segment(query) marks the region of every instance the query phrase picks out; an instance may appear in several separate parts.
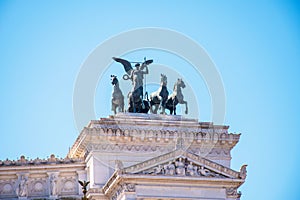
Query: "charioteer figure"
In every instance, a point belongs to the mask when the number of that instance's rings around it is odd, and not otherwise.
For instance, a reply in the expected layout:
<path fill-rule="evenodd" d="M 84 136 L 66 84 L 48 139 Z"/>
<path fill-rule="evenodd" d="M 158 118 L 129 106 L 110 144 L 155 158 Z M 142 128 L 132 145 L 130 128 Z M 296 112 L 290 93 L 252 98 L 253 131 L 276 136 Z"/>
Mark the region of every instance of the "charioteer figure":
<path fill-rule="evenodd" d="M 113 57 L 113 58 L 116 62 L 120 62 L 123 66 L 125 70 L 126 73 L 123 77 L 124 80 L 131 80 L 133 86 L 131 91 L 129 92 L 128 97 L 129 106 L 128 107 L 128 112 L 141 113 L 146 113 L 148 112 L 150 107 L 148 101 L 144 100 L 143 99 L 144 95 L 143 86 L 144 82 L 143 84 L 144 75 L 149 74 L 148 65 L 152 63 L 154 61 L 152 60 L 145 60 L 141 65 L 139 62 L 135 62 L 135 69 L 133 69 L 130 62 L 126 60 L 119 58 L 117 58 Z"/>

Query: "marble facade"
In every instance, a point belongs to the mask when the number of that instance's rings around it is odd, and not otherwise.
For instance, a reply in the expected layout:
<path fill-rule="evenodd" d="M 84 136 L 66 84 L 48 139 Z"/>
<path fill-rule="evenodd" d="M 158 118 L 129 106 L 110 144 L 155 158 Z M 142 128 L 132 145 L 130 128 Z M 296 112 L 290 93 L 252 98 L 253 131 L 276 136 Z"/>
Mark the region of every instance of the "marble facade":
<path fill-rule="evenodd" d="M 240 198 L 241 194 L 238 189 L 244 182 L 246 178 L 246 165 L 242 166 L 240 170 L 236 171 L 230 168 L 231 156 L 231 149 L 239 142 L 240 134 L 228 133 L 229 126 L 217 125 L 177 116 L 149 114 L 119 113 L 118 114 L 97 120 L 93 120 L 82 130 L 65 159 L 58 159 L 53 155 L 48 159 L 26 160 L 24 156 L 17 161 L 0 161 L 0 199 L 79 199 L 83 196 L 77 180 L 90 180 L 87 196 L 90 199 L 111 199 L 115 200 L 128 199 L 212 199 L 235 200 Z"/>

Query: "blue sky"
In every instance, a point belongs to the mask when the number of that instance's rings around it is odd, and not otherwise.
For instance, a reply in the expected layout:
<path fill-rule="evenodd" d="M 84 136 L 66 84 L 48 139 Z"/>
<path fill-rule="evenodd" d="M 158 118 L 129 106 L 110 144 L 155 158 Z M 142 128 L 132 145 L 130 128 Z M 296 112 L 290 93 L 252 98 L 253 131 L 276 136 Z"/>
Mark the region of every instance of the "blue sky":
<path fill-rule="evenodd" d="M 299 154 L 300 137 L 298 132 L 300 99 L 299 89 L 300 45 L 300 24 L 299 3 L 295 1 L 166 1 L 132 1 L 128 2 L 118 1 L 88 1 L 84 2 L 74 1 L 0 1 L 0 64 L 1 90 L 0 116 L 1 134 L 0 159 L 16 159 L 21 155 L 31 158 L 45 158 L 53 153 L 61 157 L 65 156 L 79 133 L 74 122 L 72 101 L 75 81 L 83 63 L 95 48 L 109 38 L 122 32 L 145 27 L 159 27 L 177 31 L 191 38 L 204 48 L 215 64 L 222 78 L 226 96 L 226 113 L 225 124 L 230 125 L 230 131 L 242 133 L 241 140 L 232 151 L 232 168 L 238 170 L 243 163 L 249 164 L 247 182 L 241 187 L 243 200 L 262 199 L 299 199 L 298 168 L 300 163 Z M 198 79 L 201 86 L 201 121 L 211 121 L 209 95 L 203 84 L 203 80 Z M 107 106 L 110 102 L 103 102 L 100 81 L 95 94 L 96 118 L 107 116 L 110 112 Z M 168 63 L 166 53 L 144 51 L 127 54 L 130 59 L 145 56 L 172 66 L 173 62 Z"/>

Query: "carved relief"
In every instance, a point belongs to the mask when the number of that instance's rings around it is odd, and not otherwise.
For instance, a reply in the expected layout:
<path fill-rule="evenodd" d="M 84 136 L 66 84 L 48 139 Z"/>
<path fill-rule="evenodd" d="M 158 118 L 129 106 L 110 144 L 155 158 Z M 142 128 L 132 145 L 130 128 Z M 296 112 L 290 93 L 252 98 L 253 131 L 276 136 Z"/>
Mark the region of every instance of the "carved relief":
<path fill-rule="evenodd" d="M 198 167 L 193 165 L 193 162 L 190 162 L 186 167 L 186 175 L 189 176 L 198 176 L 199 175 L 198 171 Z"/>
<path fill-rule="evenodd" d="M 19 197 L 27 197 L 28 193 L 28 176 L 26 175 L 20 175 L 19 182 L 18 180 L 16 188 L 15 192 L 16 190 L 16 195 Z"/>
<path fill-rule="evenodd" d="M 172 175 L 181 176 L 198 176 L 211 177 L 222 178 L 227 177 L 219 173 L 211 171 L 203 166 L 197 165 L 191 161 L 185 158 L 179 157 L 179 158 L 173 161 L 168 162 L 163 165 L 159 165 L 143 171 L 136 173 L 138 174 L 142 174 L 163 175 L 169 175 L 174 176 Z"/>
<path fill-rule="evenodd" d="M 33 196 L 39 196 L 46 195 L 47 193 L 47 182 L 45 178 L 35 178 L 30 181 L 29 188 L 30 194 L 28 195 Z"/>
<path fill-rule="evenodd" d="M 168 164 L 164 165 L 164 171 L 162 171 L 162 174 L 169 175 L 174 175 L 175 173 L 175 166 L 173 162 L 169 162 Z"/>
<path fill-rule="evenodd" d="M 74 177 L 66 177 L 61 180 L 62 187 L 61 188 L 61 194 L 72 194 L 76 193 L 78 184 L 77 183 Z"/>
<path fill-rule="evenodd" d="M 175 161 L 176 170 L 176 174 L 178 175 L 182 175 L 183 176 L 187 174 L 185 174 L 186 170 L 185 167 L 186 169 L 185 163 L 183 162 L 181 157 L 177 160 L 179 161 Z"/>
<path fill-rule="evenodd" d="M 14 195 L 14 186 L 13 188 L 14 182 L 12 182 L 9 180 L 4 181 L 6 182 L 0 183 L 0 195 L 3 196 L 10 195 Z"/>
<path fill-rule="evenodd" d="M 123 185 L 124 191 L 127 192 L 135 192 L 135 184 L 127 183 Z"/>

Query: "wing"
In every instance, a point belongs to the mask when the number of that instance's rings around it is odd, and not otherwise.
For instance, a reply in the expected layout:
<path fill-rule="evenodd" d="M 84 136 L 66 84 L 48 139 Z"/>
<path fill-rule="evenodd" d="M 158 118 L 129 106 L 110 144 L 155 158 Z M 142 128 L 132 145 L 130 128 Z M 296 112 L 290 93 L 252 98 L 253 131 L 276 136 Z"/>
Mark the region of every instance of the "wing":
<path fill-rule="evenodd" d="M 83 182 L 79 180 L 80 181 L 78 181 L 81 186 L 85 185 L 84 184 Z"/>
<path fill-rule="evenodd" d="M 143 64 L 148 65 L 154 62 L 153 61 L 151 58 L 151 60 L 147 60 L 143 62 Z"/>
<path fill-rule="evenodd" d="M 141 70 L 143 70 L 145 66 L 149 65 L 149 64 L 153 63 L 153 60 L 146 60 L 142 63 L 141 68 Z"/>
<path fill-rule="evenodd" d="M 91 181 L 87 181 L 85 184 L 86 187 L 90 182 Z"/>
<path fill-rule="evenodd" d="M 119 58 L 113 57 L 113 59 L 117 62 L 121 63 L 122 64 L 124 68 L 126 73 L 129 75 L 131 74 L 131 72 L 133 69 L 130 62 L 126 60 Z"/>

